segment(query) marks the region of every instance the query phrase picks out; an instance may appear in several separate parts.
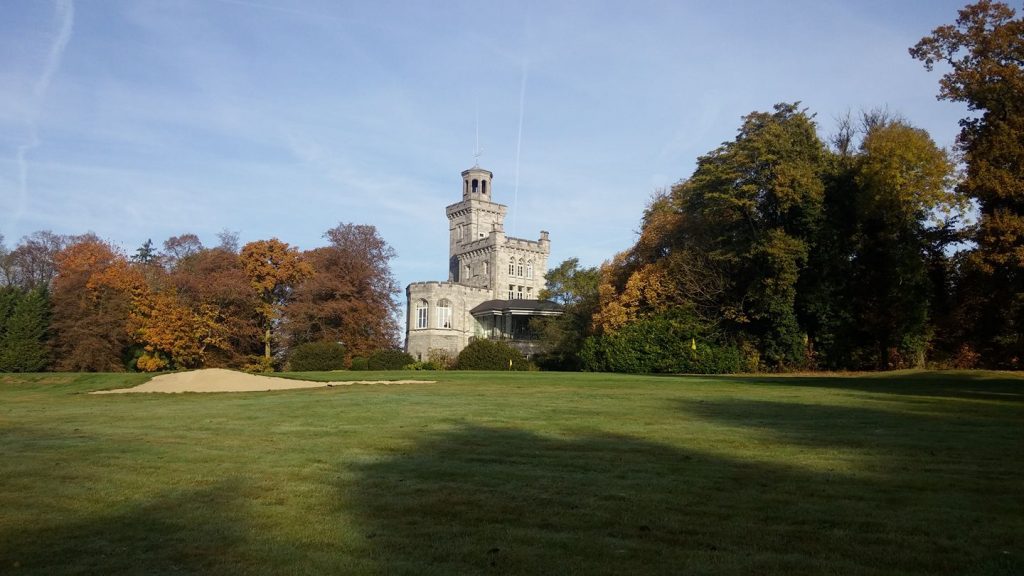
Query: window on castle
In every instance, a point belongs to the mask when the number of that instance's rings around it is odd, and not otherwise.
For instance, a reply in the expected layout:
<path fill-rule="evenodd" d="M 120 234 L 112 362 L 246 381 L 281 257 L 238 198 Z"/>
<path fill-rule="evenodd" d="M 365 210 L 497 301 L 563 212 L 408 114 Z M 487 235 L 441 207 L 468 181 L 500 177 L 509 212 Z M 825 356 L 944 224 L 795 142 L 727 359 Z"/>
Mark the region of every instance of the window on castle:
<path fill-rule="evenodd" d="M 482 194 L 485 195 L 487 194 L 487 181 L 485 180 L 483 181 L 482 182 Z"/>
<path fill-rule="evenodd" d="M 511 277 L 515 275 L 515 260 L 514 258 L 510 258 L 508 268 L 508 273 Z"/>
<path fill-rule="evenodd" d="M 421 299 L 417 304 L 416 309 L 416 328 L 421 329 L 428 327 L 428 313 L 429 305 L 426 300 Z"/>
<path fill-rule="evenodd" d="M 524 275 L 524 263 L 522 259 L 519 259 L 516 270 L 516 276 L 521 277 L 525 276 Z"/>
<path fill-rule="evenodd" d="M 465 279 L 469 280 L 472 276 L 472 273 L 471 264 L 466 264 L 465 269 Z"/>
<path fill-rule="evenodd" d="M 489 274 L 489 263 L 485 261 L 483 264 L 483 273 L 485 276 Z"/>
<path fill-rule="evenodd" d="M 447 299 L 443 299 L 438 302 L 437 308 L 438 328 L 452 328 L 452 323 L 451 306 L 449 301 Z"/>
<path fill-rule="evenodd" d="M 517 299 L 523 299 L 524 293 L 524 287 L 522 286 L 518 286 L 517 295 Z"/>
<path fill-rule="evenodd" d="M 533 262 L 534 261 L 530 260 L 527 262 L 526 269 L 526 278 L 531 279 L 533 278 Z"/>
<path fill-rule="evenodd" d="M 472 191 L 473 193 L 477 193 L 479 188 L 479 180 L 473 178 L 472 183 Z"/>
<path fill-rule="evenodd" d="M 531 287 L 527 287 L 526 290 L 526 298 L 529 299 L 533 299 L 532 289 Z"/>
<path fill-rule="evenodd" d="M 457 226 L 457 238 L 461 241 L 464 237 L 464 228 L 461 224 Z"/>
<path fill-rule="evenodd" d="M 508 292 L 508 300 L 512 300 L 515 296 L 514 285 L 509 285 Z"/>

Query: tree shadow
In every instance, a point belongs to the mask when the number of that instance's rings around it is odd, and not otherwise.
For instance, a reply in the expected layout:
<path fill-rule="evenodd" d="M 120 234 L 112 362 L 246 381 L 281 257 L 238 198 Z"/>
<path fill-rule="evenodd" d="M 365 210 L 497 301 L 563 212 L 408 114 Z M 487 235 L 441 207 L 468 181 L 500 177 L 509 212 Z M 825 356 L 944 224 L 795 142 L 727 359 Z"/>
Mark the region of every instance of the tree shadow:
<path fill-rule="evenodd" d="M 1020 450 L 1024 443 L 1024 412 L 1016 405 L 986 405 L 969 413 L 954 405 L 922 406 L 906 405 L 870 407 L 738 399 L 678 400 L 678 406 L 690 420 L 695 418 L 735 428 L 739 427 L 785 444 L 816 448 L 831 448 L 871 453 L 883 467 L 903 469 L 929 462 L 956 460 L 959 467 L 973 467 L 980 473 L 1006 478 L 1024 471 Z"/>
<path fill-rule="evenodd" d="M 410 450 L 358 466 L 354 481 L 338 482 L 339 509 L 355 515 L 365 534 L 365 554 L 377 560 L 380 574 L 707 574 L 894 574 L 1013 574 L 1022 570 L 1020 542 L 1006 528 L 1024 529 L 1021 521 L 1003 510 L 997 526 L 988 515 L 993 505 L 980 505 L 987 498 L 964 476 L 965 485 L 913 490 L 896 465 L 880 478 L 816 472 L 782 462 L 769 464 L 619 436 L 572 438 L 543 436 L 523 431 L 465 425 L 448 432 L 423 438 Z M 995 505 L 1020 504 L 1020 497 L 1011 494 Z"/>
<path fill-rule="evenodd" d="M 224 482 L 207 488 L 169 491 L 147 502 L 119 507 L 104 515 L 46 527 L 28 529 L 0 535 L 0 573 L 13 574 L 83 575 L 112 574 L 173 574 L 194 575 L 214 573 L 245 573 L 259 560 L 237 552 L 247 532 L 237 504 L 239 488 L 236 482 Z"/>
<path fill-rule="evenodd" d="M 972 371 L 903 371 L 899 372 L 844 375 L 840 374 L 816 375 L 707 375 L 699 378 L 719 382 L 742 383 L 772 386 L 789 386 L 852 390 L 872 393 L 953 398 L 968 400 L 996 400 L 1002 402 L 1024 403 L 1024 377 L 1011 373 Z"/>

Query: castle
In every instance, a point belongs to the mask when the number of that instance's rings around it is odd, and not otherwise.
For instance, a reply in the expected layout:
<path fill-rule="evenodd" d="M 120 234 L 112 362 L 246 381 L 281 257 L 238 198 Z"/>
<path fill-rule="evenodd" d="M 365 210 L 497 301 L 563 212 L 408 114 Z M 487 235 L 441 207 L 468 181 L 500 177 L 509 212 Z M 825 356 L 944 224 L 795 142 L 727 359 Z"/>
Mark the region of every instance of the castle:
<path fill-rule="evenodd" d="M 536 351 L 536 344 L 529 325 L 531 317 L 561 315 L 561 308 L 553 302 L 538 299 L 539 291 L 544 288 L 550 245 L 548 231 L 541 231 L 538 241 L 507 237 L 503 231 L 507 207 L 492 201 L 492 172 L 476 166 L 462 172 L 462 200 L 446 207 L 446 213 L 449 224 L 449 257 L 448 282 L 414 282 L 407 287 L 406 351 L 419 360 L 427 360 L 432 350 L 444 350 L 453 358 L 474 338 L 501 339 L 528 355 Z"/>

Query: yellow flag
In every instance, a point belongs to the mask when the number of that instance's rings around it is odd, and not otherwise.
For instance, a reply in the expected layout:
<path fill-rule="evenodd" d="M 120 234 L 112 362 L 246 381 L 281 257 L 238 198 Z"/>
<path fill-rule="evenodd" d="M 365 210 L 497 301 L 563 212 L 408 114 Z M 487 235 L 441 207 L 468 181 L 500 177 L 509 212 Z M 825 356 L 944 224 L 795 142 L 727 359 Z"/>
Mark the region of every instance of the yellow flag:
<path fill-rule="evenodd" d="M 695 340 L 694 338 L 691 338 L 691 349 L 695 351 L 697 349 L 696 345 Z"/>

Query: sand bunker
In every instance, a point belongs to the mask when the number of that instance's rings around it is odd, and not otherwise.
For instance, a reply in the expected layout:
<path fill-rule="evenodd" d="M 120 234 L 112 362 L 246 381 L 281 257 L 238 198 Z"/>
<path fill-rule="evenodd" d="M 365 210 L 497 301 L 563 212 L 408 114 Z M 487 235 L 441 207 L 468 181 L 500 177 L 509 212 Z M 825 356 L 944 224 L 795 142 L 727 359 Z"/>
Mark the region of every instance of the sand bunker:
<path fill-rule="evenodd" d="M 432 383 L 436 381 L 418 380 L 389 380 L 320 382 L 296 380 L 255 375 L 223 369 L 205 369 L 193 371 L 165 374 L 156 377 L 137 387 L 90 392 L 94 394 L 130 393 L 171 393 L 194 392 L 249 392 L 352 385 L 357 384 L 401 384 Z"/>

